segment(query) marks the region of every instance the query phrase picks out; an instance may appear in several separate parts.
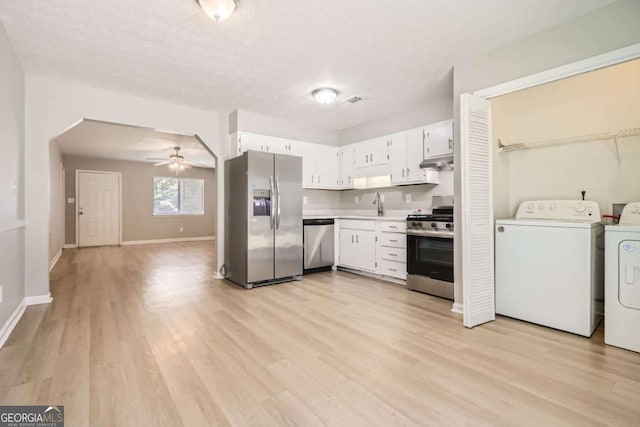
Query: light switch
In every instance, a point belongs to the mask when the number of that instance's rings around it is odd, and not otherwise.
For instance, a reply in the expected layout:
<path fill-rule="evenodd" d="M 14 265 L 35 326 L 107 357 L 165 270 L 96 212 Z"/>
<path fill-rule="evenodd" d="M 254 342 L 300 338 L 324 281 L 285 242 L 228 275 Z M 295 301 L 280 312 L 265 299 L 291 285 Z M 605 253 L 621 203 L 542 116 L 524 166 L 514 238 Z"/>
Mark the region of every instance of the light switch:
<path fill-rule="evenodd" d="M 305 206 L 308 202 L 308 198 L 307 196 L 303 196 L 303 203 Z"/>
<path fill-rule="evenodd" d="M 405 197 L 406 203 L 411 203 L 412 201 L 412 197 L 411 193 L 407 193 Z"/>
<path fill-rule="evenodd" d="M 13 179 L 11 181 L 11 192 L 13 196 L 15 196 L 17 191 L 17 186 L 16 181 L 17 180 Z"/>
<path fill-rule="evenodd" d="M 68 198 L 67 201 L 68 204 L 72 204 L 75 203 L 75 199 L 73 198 Z"/>

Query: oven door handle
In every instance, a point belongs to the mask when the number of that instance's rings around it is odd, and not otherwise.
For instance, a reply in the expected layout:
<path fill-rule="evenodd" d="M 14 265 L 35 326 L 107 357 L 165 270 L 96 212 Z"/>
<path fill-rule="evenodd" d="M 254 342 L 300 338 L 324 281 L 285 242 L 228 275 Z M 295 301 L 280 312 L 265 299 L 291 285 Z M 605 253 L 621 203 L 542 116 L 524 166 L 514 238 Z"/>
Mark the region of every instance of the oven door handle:
<path fill-rule="evenodd" d="M 426 237 L 432 237 L 448 239 L 454 239 L 454 232 L 442 232 L 426 230 L 407 230 L 406 234 L 409 236 Z"/>

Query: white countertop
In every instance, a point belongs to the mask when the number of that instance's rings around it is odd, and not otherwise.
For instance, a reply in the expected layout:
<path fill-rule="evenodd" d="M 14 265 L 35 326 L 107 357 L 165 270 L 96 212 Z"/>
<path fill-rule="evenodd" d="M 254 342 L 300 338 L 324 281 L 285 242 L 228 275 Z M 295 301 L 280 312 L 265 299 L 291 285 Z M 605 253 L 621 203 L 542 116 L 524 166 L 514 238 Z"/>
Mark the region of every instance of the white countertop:
<path fill-rule="evenodd" d="M 406 221 L 407 215 L 413 212 L 411 211 L 388 211 L 382 216 L 377 216 L 376 210 L 356 211 L 345 210 L 343 211 L 304 211 L 303 216 L 304 219 L 354 219 L 369 220 L 392 221 L 397 221 L 402 222 Z"/>

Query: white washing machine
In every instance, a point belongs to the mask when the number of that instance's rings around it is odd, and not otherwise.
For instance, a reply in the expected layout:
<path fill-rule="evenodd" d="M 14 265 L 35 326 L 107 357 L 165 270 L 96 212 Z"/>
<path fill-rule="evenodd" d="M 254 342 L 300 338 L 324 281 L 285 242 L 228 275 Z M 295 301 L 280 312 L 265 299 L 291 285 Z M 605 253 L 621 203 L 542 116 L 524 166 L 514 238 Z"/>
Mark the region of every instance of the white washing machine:
<path fill-rule="evenodd" d="M 611 345 L 635 351 L 640 353 L 640 203 L 632 203 L 625 206 L 618 225 L 606 226 L 605 249 L 605 343 Z"/>
<path fill-rule="evenodd" d="M 604 304 L 604 232 L 599 207 L 594 201 L 557 200 L 526 201 L 520 205 L 515 219 L 496 220 L 495 258 L 496 266 L 496 313 L 545 326 L 589 337 L 602 319 Z"/>

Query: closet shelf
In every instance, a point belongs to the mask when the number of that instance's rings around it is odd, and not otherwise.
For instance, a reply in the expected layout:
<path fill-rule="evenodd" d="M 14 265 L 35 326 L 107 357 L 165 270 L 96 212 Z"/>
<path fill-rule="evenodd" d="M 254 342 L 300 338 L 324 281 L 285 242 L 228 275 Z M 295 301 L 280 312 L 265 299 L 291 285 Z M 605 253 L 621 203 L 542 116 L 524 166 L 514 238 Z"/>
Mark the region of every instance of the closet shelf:
<path fill-rule="evenodd" d="M 507 152 L 533 148 L 539 148 L 596 141 L 601 141 L 613 139 L 617 142 L 617 138 L 624 138 L 640 135 L 640 127 L 638 128 L 632 128 L 615 131 L 610 131 L 573 137 L 546 140 L 527 143 L 523 143 L 503 144 L 499 138 L 498 141 L 498 147 L 500 152 Z"/>

